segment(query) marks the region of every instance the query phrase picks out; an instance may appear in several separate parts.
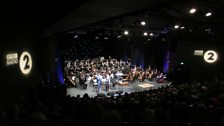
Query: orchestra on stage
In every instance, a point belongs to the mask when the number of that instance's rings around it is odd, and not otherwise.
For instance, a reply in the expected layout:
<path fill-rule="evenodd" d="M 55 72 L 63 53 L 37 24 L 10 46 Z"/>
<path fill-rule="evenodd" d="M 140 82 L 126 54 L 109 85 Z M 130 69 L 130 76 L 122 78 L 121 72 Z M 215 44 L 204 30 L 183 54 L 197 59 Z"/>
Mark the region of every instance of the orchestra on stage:
<path fill-rule="evenodd" d="M 113 87 L 117 84 L 120 86 L 124 85 L 126 86 L 129 84 L 133 84 L 137 82 L 143 82 L 146 80 L 152 81 L 155 80 L 160 83 L 164 83 L 165 75 L 161 72 L 155 68 L 151 68 L 150 66 L 144 69 L 141 66 L 131 65 L 130 58 L 129 60 L 117 59 L 111 59 L 110 56 L 107 60 L 103 57 L 99 58 L 91 59 L 86 59 L 71 61 L 65 61 L 64 71 L 65 75 L 65 80 L 71 82 L 66 84 L 69 87 L 76 87 L 81 89 L 85 89 L 90 85 L 94 86 L 96 92 L 100 92 L 104 86 L 104 90 L 107 92 L 109 91 L 111 86 L 113 86 Z"/>

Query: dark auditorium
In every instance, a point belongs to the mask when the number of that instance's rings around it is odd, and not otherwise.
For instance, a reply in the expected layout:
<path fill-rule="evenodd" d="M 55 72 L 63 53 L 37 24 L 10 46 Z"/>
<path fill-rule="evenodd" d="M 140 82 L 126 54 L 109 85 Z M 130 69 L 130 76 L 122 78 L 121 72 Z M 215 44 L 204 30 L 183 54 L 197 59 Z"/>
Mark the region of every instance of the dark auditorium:
<path fill-rule="evenodd" d="M 176 126 L 183 125 L 188 126 L 199 125 L 208 126 L 213 125 L 224 126 L 224 35 L 222 35 L 224 27 L 224 0 L 127 0 L 85 0 L 51 1 L 44 1 L 1 1 L 0 55 L 0 125 L 16 124 L 37 125 L 111 125 L 172 125 Z"/>

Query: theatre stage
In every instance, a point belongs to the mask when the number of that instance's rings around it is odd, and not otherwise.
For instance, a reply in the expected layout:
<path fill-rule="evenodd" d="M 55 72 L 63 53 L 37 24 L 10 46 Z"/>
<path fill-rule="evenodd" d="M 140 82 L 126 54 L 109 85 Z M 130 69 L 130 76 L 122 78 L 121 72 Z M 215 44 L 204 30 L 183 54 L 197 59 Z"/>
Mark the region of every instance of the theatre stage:
<path fill-rule="evenodd" d="M 97 93 L 97 87 L 93 86 L 93 84 L 89 83 L 86 89 L 82 89 L 79 87 L 77 87 L 67 88 L 67 95 L 74 96 L 80 95 L 81 98 L 86 92 L 90 97 L 94 97 L 100 94 L 102 97 L 102 95 L 108 97 L 112 94 L 115 96 L 117 96 L 120 92 L 122 96 L 125 93 L 137 92 L 142 91 L 153 89 L 156 89 L 163 86 L 166 86 L 170 83 L 166 81 L 163 83 L 159 83 L 156 81 L 149 81 L 147 80 L 143 82 L 138 82 L 138 81 L 134 83 L 128 83 L 128 85 L 124 85 L 124 86 L 116 84 L 113 88 L 113 86 L 110 86 L 110 91 L 109 95 L 108 92 L 105 91 L 105 86 L 101 86 L 101 90 L 100 93 Z"/>

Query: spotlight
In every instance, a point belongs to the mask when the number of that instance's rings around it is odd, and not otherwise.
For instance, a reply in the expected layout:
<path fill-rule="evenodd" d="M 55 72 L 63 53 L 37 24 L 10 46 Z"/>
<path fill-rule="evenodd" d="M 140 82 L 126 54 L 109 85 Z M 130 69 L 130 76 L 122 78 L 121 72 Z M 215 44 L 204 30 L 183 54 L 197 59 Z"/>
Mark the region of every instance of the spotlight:
<path fill-rule="evenodd" d="M 211 28 L 208 28 L 204 30 L 210 34 L 211 34 L 212 29 Z"/>
<path fill-rule="evenodd" d="M 144 32 L 143 35 L 146 36 L 149 34 L 146 32 Z"/>
<path fill-rule="evenodd" d="M 151 38 L 153 36 L 155 35 L 152 33 L 150 33 Z"/>
<path fill-rule="evenodd" d="M 179 28 L 179 25 L 175 25 L 174 28 L 177 29 Z"/>
<path fill-rule="evenodd" d="M 141 25 L 144 26 L 146 25 L 146 22 L 145 21 L 141 21 Z"/>
<path fill-rule="evenodd" d="M 205 15 L 207 17 L 209 17 L 213 14 L 211 12 L 207 12 Z"/>
<path fill-rule="evenodd" d="M 184 62 L 179 63 L 182 65 L 184 65 Z"/>
<path fill-rule="evenodd" d="M 194 14 L 197 10 L 195 8 L 191 8 L 193 9 L 190 9 L 189 13 L 192 14 Z"/>
<path fill-rule="evenodd" d="M 98 35 L 97 37 L 96 35 L 95 39 L 99 39 Z"/>
<path fill-rule="evenodd" d="M 184 25 L 183 27 L 182 25 L 181 29 L 185 29 Z"/>
<path fill-rule="evenodd" d="M 128 31 L 124 31 L 124 34 L 127 35 L 130 33 Z"/>
<path fill-rule="evenodd" d="M 74 38 L 78 38 L 78 35 L 74 35 Z"/>
<path fill-rule="evenodd" d="M 118 39 L 122 37 L 120 34 L 119 36 L 117 36 Z"/>

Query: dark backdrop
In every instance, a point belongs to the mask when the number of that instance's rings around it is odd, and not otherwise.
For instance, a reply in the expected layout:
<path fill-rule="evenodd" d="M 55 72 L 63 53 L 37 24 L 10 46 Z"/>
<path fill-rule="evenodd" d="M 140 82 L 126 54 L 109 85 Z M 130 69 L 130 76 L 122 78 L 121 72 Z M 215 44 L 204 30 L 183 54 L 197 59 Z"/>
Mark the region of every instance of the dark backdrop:
<path fill-rule="evenodd" d="M 223 68 L 223 54 L 224 52 L 223 47 L 223 42 L 224 38 L 220 35 L 214 34 L 208 34 L 207 32 L 203 31 L 196 31 L 198 32 L 189 33 L 185 33 L 187 32 L 182 33 L 179 39 L 178 39 L 175 57 L 175 65 L 178 66 L 182 61 L 187 68 L 188 68 L 191 81 L 192 80 L 210 80 L 215 78 L 219 78 L 219 79 L 223 78 L 224 73 Z M 194 50 L 204 50 L 204 52 L 208 50 L 215 50 L 218 54 L 218 61 L 212 64 L 206 63 L 203 58 L 203 56 L 195 56 L 194 54 Z"/>

